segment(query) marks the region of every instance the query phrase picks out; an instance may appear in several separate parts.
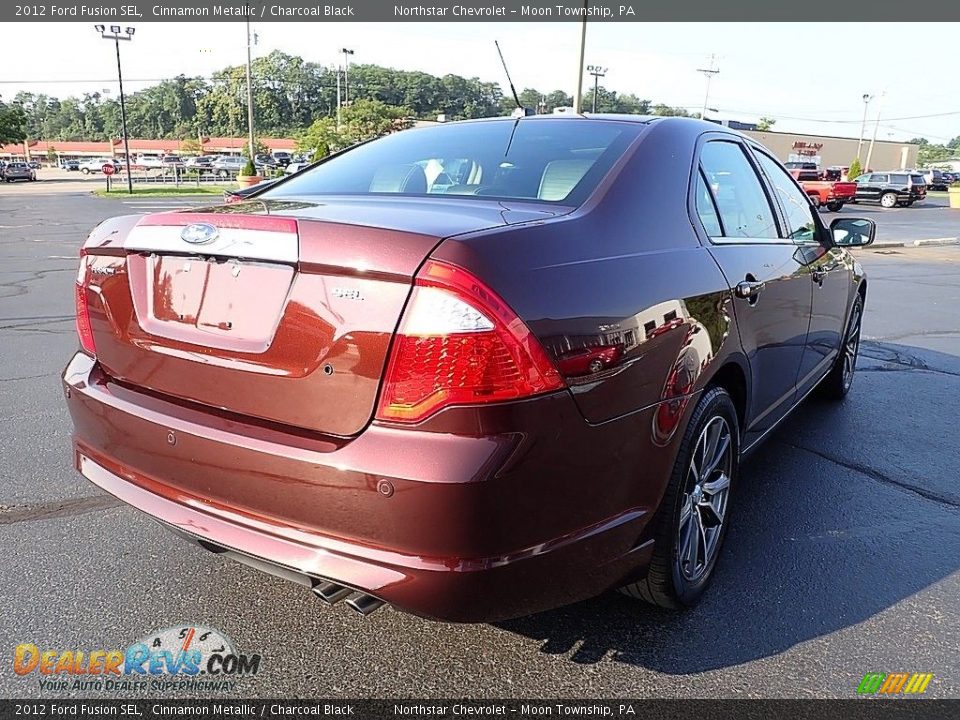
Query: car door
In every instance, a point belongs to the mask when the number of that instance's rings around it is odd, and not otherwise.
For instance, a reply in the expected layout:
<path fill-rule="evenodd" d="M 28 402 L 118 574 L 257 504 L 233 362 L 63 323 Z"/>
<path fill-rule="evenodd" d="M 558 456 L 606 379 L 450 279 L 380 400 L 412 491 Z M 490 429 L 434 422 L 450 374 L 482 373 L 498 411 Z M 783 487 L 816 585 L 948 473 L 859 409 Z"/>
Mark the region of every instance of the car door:
<path fill-rule="evenodd" d="M 834 247 L 828 230 L 802 190 L 771 156 L 759 148 L 754 148 L 754 153 L 780 207 L 785 224 L 786 236 L 797 246 L 797 259 L 804 266 L 812 288 L 811 312 L 806 344 L 801 360 L 797 384 L 799 395 L 806 394 L 826 373 L 840 346 L 852 285 L 852 262 L 849 254 L 841 248 Z"/>
<path fill-rule="evenodd" d="M 784 236 L 782 220 L 768 188 L 746 147 L 738 141 L 725 138 L 707 139 L 701 148 L 699 174 L 696 185 L 696 206 L 710 243 L 709 248 L 734 292 L 734 313 L 741 342 L 748 359 L 751 377 L 743 446 L 747 447 L 780 420 L 792 406 L 796 393 L 796 383 L 806 342 L 811 306 L 811 282 L 805 265 L 798 260 L 797 246 Z"/>

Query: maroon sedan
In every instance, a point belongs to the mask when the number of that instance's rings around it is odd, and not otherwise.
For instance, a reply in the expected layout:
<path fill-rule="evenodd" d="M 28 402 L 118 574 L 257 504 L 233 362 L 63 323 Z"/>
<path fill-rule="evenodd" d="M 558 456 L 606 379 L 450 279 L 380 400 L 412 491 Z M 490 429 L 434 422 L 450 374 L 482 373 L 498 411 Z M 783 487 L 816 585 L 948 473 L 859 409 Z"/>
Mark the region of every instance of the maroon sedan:
<path fill-rule="evenodd" d="M 711 578 L 735 506 L 740 461 L 815 387 L 838 399 L 851 388 L 867 281 L 846 247 L 870 244 L 876 227 L 869 221 L 840 217 L 827 228 L 796 181 L 761 145 L 720 126 L 682 118 L 552 116 L 467 122 L 406 131 L 351 149 L 234 204 L 184 212 L 114 218 L 98 226 L 84 243 L 76 289 L 80 349 L 63 373 L 77 469 L 93 483 L 209 549 L 302 583 L 329 604 L 343 600 L 364 614 L 386 603 L 421 616 L 456 621 L 488 621 L 531 613 L 618 589 L 668 608 L 695 603 Z"/>

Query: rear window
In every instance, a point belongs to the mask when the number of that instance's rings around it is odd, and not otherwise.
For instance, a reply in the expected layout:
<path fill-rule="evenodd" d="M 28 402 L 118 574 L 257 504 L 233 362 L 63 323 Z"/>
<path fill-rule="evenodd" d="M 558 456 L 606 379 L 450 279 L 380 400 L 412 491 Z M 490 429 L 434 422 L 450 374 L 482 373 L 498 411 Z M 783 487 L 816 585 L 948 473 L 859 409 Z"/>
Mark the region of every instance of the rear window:
<path fill-rule="evenodd" d="M 803 171 L 798 171 L 797 176 L 798 181 L 804 182 L 807 181 L 819 181 L 819 174 L 815 171 L 805 170 L 801 170 Z"/>
<path fill-rule="evenodd" d="M 497 199 L 519 199 L 580 205 L 642 129 L 639 123 L 561 119 L 523 119 L 516 121 L 497 121 L 462 123 L 399 132 L 352 149 L 292 178 L 259 196 L 265 198 L 298 197 L 324 195 L 375 195 L 485 197 Z"/>
<path fill-rule="evenodd" d="M 910 175 L 910 180 L 913 185 L 925 185 L 925 178 L 921 175 L 913 174 L 915 175 Z"/>

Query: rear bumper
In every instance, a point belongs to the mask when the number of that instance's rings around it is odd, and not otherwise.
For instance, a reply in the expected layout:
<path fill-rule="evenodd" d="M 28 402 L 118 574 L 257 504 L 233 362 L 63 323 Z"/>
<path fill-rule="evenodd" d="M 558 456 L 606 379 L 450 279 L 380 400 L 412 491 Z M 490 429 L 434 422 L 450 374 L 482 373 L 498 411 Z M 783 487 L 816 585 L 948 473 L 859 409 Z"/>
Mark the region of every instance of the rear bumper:
<path fill-rule="evenodd" d="M 271 565 L 309 585 L 324 579 L 359 590 L 413 614 L 449 621 L 489 621 L 519 616 L 585 599 L 636 577 L 649 561 L 651 549 L 647 524 L 663 490 L 655 483 L 621 482 L 613 469 L 622 467 L 624 457 L 594 464 L 595 473 L 582 473 L 584 447 L 598 444 L 596 430 L 582 421 L 565 392 L 521 404 L 546 406 L 514 411 L 513 423 L 527 413 L 552 415 L 560 443 L 550 450 L 556 461 L 544 462 L 544 440 L 521 433 L 497 433 L 473 436 L 372 426 L 354 440 L 337 443 L 300 437 L 173 404 L 117 385 L 88 357 L 78 353 L 64 372 L 64 386 L 74 425 L 74 453 L 77 469 L 99 487 L 183 534 Z M 652 411 L 626 419 L 632 428 L 651 424 Z"/>

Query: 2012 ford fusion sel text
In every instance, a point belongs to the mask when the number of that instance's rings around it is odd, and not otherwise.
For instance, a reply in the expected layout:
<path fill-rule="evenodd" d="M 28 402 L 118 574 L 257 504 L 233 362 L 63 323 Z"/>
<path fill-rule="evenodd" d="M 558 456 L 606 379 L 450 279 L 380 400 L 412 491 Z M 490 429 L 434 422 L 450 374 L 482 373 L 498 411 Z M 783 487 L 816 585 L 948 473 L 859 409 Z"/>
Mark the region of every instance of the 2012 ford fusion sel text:
<path fill-rule="evenodd" d="M 707 588 L 736 508 L 740 461 L 813 389 L 842 399 L 853 379 L 867 280 L 847 248 L 873 242 L 874 223 L 842 216 L 826 227 L 804 191 L 766 149 L 732 130 L 692 119 L 577 115 L 472 121 L 404 131 L 347 150 L 230 205 L 108 220 L 93 230 L 83 247 L 75 294 L 80 348 L 62 376 L 73 423 L 75 466 L 93 483 L 209 549 L 302 583 L 330 604 L 342 600 L 366 614 L 385 604 L 425 617 L 456 621 L 487 621 L 518 616 L 580 600 L 616 588 L 667 608 L 691 605 Z"/>

